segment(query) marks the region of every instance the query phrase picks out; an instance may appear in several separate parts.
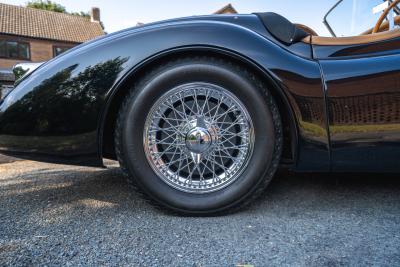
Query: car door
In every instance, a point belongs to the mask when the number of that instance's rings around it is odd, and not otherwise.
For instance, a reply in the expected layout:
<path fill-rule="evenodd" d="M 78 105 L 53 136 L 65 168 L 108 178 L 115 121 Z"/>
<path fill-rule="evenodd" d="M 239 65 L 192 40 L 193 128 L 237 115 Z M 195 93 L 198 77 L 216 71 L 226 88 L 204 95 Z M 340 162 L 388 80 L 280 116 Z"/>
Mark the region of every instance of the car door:
<path fill-rule="evenodd" d="M 314 52 L 319 61 L 325 84 L 326 104 L 329 122 L 328 127 L 330 139 L 331 169 L 335 171 L 400 172 L 400 36 L 387 41 L 356 45 L 314 46 Z"/>

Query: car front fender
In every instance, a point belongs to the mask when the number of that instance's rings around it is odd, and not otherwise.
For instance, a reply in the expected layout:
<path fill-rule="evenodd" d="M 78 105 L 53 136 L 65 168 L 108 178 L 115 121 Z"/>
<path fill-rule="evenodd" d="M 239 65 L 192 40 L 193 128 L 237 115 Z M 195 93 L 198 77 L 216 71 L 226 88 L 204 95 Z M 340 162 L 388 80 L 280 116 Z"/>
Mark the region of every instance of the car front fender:
<path fill-rule="evenodd" d="M 313 120 L 304 116 L 302 97 L 312 96 L 323 99 L 322 84 L 318 64 L 312 60 L 295 54 L 288 48 L 279 45 L 262 33 L 262 25 L 255 16 L 243 16 L 244 23 L 240 26 L 239 17 L 231 17 L 236 23 L 199 19 L 168 22 L 120 32 L 77 47 L 63 55 L 44 64 L 20 83 L 6 98 L 0 107 L 0 150 L 5 153 L 38 160 L 83 165 L 102 166 L 100 146 L 100 131 L 107 105 L 121 83 L 136 69 L 155 56 L 174 49 L 189 47 L 207 47 L 225 50 L 248 59 L 268 73 L 279 85 L 287 96 L 296 115 L 296 121 Z M 313 144 L 318 141 L 319 150 L 314 156 L 322 161 L 326 154 L 327 139 L 320 135 L 312 140 Z M 311 153 L 317 146 L 305 146 Z M 318 126 L 323 128 L 323 121 Z"/>

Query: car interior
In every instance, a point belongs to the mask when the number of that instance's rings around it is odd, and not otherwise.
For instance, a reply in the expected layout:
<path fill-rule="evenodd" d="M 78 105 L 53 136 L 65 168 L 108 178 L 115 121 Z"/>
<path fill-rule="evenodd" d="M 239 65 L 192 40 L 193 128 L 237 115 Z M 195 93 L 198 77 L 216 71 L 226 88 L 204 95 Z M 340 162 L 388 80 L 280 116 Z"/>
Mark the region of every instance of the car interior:
<path fill-rule="evenodd" d="M 282 16 L 275 13 L 268 12 L 264 13 L 258 13 L 256 14 L 260 19 L 270 34 L 284 44 L 289 45 L 298 42 L 310 43 L 310 44 L 323 46 L 367 44 L 370 43 L 384 41 L 400 37 L 400 28 L 396 27 L 390 30 L 390 23 L 387 18 L 390 11 L 394 9 L 398 9 L 397 5 L 400 3 L 400 0 L 395 0 L 385 9 L 373 28 L 367 30 L 357 36 L 341 37 L 325 37 L 319 36 L 314 30 L 307 26 L 302 24 L 294 24 L 292 23 Z M 393 18 L 394 25 L 400 25 L 400 15 L 398 15 Z"/>

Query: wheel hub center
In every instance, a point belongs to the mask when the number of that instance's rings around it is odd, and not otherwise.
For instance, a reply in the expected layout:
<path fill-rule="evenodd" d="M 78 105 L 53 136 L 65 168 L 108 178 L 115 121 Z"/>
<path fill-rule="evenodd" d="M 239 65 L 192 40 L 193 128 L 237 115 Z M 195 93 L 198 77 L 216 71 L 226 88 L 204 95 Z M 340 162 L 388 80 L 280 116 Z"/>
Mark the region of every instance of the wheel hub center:
<path fill-rule="evenodd" d="M 210 147 L 212 142 L 212 138 L 209 132 L 204 128 L 200 127 L 196 127 L 187 132 L 185 140 L 186 146 L 190 152 L 200 154 L 204 152 Z"/>

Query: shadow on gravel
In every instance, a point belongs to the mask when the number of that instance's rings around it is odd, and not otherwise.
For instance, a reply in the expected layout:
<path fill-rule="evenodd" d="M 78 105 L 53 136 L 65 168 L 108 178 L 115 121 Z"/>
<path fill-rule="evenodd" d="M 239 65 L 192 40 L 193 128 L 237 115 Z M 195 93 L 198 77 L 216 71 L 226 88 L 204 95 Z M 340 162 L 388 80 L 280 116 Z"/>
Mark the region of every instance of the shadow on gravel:
<path fill-rule="evenodd" d="M 128 187 L 127 183 L 117 167 L 113 167 L 105 170 L 98 169 L 72 170 L 42 169 L 34 172 L 0 180 L 0 202 L 4 203 L 11 200 L 16 206 L 20 204 L 22 209 L 29 209 L 29 213 L 35 213 L 35 208 L 42 209 L 54 205 L 59 205 L 75 203 L 75 208 L 82 204 L 84 208 L 91 208 L 89 200 L 96 200 L 101 202 L 105 205 L 93 205 L 93 209 L 106 208 L 125 208 L 132 212 L 136 210 L 135 201 L 142 205 L 146 202 Z M 342 209 L 356 203 L 360 207 L 371 205 L 368 207 L 383 207 L 391 201 L 400 202 L 400 179 L 399 175 L 381 174 L 298 174 L 287 172 L 280 172 L 274 178 L 263 196 L 248 208 L 242 211 L 250 210 L 257 213 L 262 213 L 275 206 L 282 206 L 286 209 L 302 206 L 312 206 L 312 209 Z M 145 203 L 147 209 L 153 209 Z"/>
<path fill-rule="evenodd" d="M 351 208 L 372 210 L 375 208 L 395 208 L 400 212 L 400 205 L 398 205 L 400 198 L 400 176 L 395 174 L 372 174 L 350 173 L 333 174 L 321 173 L 299 174 L 287 172 L 279 172 L 272 181 L 265 193 L 260 199 L 252 208 L 255 212 L 262 207 L 268 207 L 268 203 L 288 209 L 292 208 L 294 213 L 289 213 L 292 215 L 296 213 L 296 208 L 303 207 L 306 213 L 308 208 L 314 211 L 328 209 L 340 211 L 345 211 Z"/>
<path fill-rule="evenodd" d="M 0 180 L 0 198 L 4 201 L 7 199 L 13 199 L 16 204 L 18 199 L 25 200 L 31 200 L 30 205 L 34 207 L 43 208 L 53 204 L 61 205 L 87 199 L 90 199 L 102 201 L 117 205 L 123 204 L 124 202 L 129 203 L 129 192 L 128 187 L 118 168 L 112 168 L 105 170 L 99 170 L 71 171 L 43 169 L 32 173 L 23 174 L 16 177 Z"/>
<path fill-rule="evenodd" d="M 118 265 L 133 264 L 148 266 L 174 265 L 187 266 L 228 265 L 248 262 L 257 266 L 270 265 L 322 266 L 357 265 L 383 265 L 392 266 L 400 264 L 400 179 L 397 175 L 367 174 L 299 174 L 280 172 L 271 183 L 264 195 L 251 206 L 235 214 L 220 217 L 196 218 L 172 216 L 153 208 L 137 194 L 131 192 L 119 169 L 114 167 L 105 170 L 85 168 L 69 169 L 47 168 L 0 179 L 0 265 L 103 265 L 111 262 Z"/>

